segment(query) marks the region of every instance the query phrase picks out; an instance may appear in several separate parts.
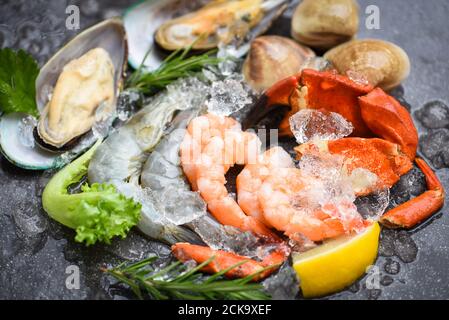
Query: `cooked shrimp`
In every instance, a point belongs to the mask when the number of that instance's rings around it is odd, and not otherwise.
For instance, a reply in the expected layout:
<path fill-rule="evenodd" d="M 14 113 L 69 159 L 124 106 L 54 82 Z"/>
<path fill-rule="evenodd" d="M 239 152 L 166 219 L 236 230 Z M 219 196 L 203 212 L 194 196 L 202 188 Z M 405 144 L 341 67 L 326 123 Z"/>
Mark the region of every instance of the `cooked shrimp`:
<path fill-rule="evenodd" d="M 181 162 L 183 170 L 191 184 L 193 190 L 198 191 L 207 204 L 210 212 L 221 224 L 236 227 L 243 231 L 249 231 L 273 243 L 273 250 L 264 256 L 261 261 L 252 260 L 232 253 L 186 243 L 179 243 L 171 247 L 176 257 L 183 261 L 191 259 L 201 263 L 214 256 L 217 258 L 202 270 L 210 272 L 216 272 L 227 269 L 241 261 L 248 261 L 244 265 L 225 274 L 230 277 L 246 276 L 269 266 L 275 266 L 281 264 L 288 256 L 290 251 L 287 245 L 261 221 L 255 217 L 246 215 L 233 197 L 228 194 L 225 175 L 231 166 L 238 164 L 254 164 L 259 162 L 261 142 L 255 134 L 242 131 L 239 123 L 231 118 L 207 114 L 193 119 L 188 126 L 187 132 L 181 145 Z M 258 276 L 263 278 L 276 269 L 271 268 Z"/>
<path fill-rule="evenodd" d="M 183 170 L 191 184 L 193 190 L 198 190 L 206 202 L 211 213 L 220 223 L 238 228 L 244 231 L 250 231 L 256 234 L 275 239 L 279 238 L 272 232 L 259 220 L 244 213 L 233 197 L 229 195 L 225 185 L 226 183 L 225 175 L 231 166 L 238 164 L 256 163 L 259 156 L 261 143 L 258 137 L 253 133 L 242 131 L 239 123 L 232 118 L 215 116 L 210 113 L 191 120 L 181 148 L 181 162 Z"/>
<path fill-rule="evenodd" d="M 274 170 L 278 168 L 294 168 L 294 164 L 289 154 L 282 147 L 275 147 L 268 150 L 260 157 L 257 163 L 245 165 L 245 167 L 237 177 L 236 184 L 238 191 L 238 203 L 244 212 L 249 215 L 254 217 L 262 222 L 267 226 L 272 227 L 272 225 L 265 218 L 259 203 L 258 197 L 258 193 L 264 181 L 270 174 Z"/>
<path fill-rule="evenodd" d="M 342 200 L 340 203 L 330 203 L 319 206 L 309 203 L 312 199 L 297 197 L 306 189 L 313 185 L 312 177 L 303 175 L 300 169 L 294 168 L 278 168 L 270 173 L 265 179 L 257 193 L 258 200 L 265 220 L 276 229 L 280 231 L 284 231 L 287 236 L 294 238 L 298 233 L 313 241 L 319 241 L 356 231 L 364 229 L 365 225 L 363 218 L 359 215 L 355 206 L 352 202 Z"/>
<path fill-rule="evenodd" d="M 284 232 L 288 237 L 295 237 L 299 233 L 314 241 L 320 241 L 328 238 L 332 238 L 356 230 L 363 229 L 364 224 L 353 203 L 344 199 L 336 203 L 327 203 L 323 206 L 318 206 L 315 199 L 310 196 L 300 202 L 300 194 L 314 188 L 319 191 L 320 181 L 317 177 L 307 176 L 294 166 L 289 154 L 280 147 L 276 147 L 267 151 L 260 157 L 258 163 L 246 165 L 237 178 L 238 202 L 245 213 L 255 217 L 268 226 Z"/>

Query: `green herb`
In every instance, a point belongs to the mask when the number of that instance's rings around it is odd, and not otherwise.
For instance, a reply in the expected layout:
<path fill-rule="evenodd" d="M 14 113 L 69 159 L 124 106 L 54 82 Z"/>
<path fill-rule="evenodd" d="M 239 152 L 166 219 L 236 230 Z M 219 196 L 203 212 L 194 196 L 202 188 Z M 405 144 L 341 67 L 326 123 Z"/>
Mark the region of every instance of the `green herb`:
<path fill-rule="evenodd" d="M 69 194 L 67 190 L 69 186 L 78 182 L 86 175 L 88 164 L 96 149 L 101 143 L 100 139 L 93 147 L 82 156 L 58 172 L 49 182 L 45 188 L 43 193 L 42 200 L 43 207 L 50 216 L 57 221 L 71 228 L 76 230 L 77 234 L 75 240 L 79 242 L 84 242 L 88 245 L 94 244 L 98 241 L 108 243 L 113 237 L 118 236 L 124 238 L 131 227 L 137 224 L 140 218 L 141 205 L 117 192 L 113 185 L 102 184 L 84 185 L 81 193 Z"/>
<path fill-rule="evenodd" d="M 209 65 L 216 65 L 222 60 L 213 56 L 216 51 L 210 51 L 200 55 L 187 56 L 192 47 L 188 47 L 188 48 L 176 51 L 166 58 L 159 68 L 151 72 L 146 72 L 144 69 L 144 62 L 149 53 L 147 53 L 141 65 L 128 79 L 126 87 L 129 89 L 133 89 L 141 92 L 144 94 L 153 94 L 162 89 L 174 81 L 179 78 L 191 76 L 194 73 Z"/>
<path fill-rule="evenodd" d="M 174 262 L 161 270 L 157 270 L 151 266 L 157 257 L 150 257 L 139 262 L 127 265 L 123 264 L 111 269 L 101 269 L 105 272 L 116 278 L 119 282 L 128 285 L 139 299 L 143 299 L 146 292 L 152 299 L 164 300 L 171 299 L 206 300 L 223 299 L 230 300 L 265 300 L 271 298 L 263 290 L 263 285 L 250 282 L 255 276 L 268 269 L 264 269 L 254 274 L 241 279 L 231 280 L 224 279 L 222 275 L 248 261 L 243 261 L 229 268 L 211 276 L 206 276 L 199 271 L 214 259 L 214 257 L 189 270 L 185 265 L 180 262 Z"/>
<path fill-rule="evenodd" d="M 31 55 L 21 50 L 15 52 L 8 48 L 0 49 L 0 111 L 6 113 L 21 112 L 32 115 L 36 117 L 39 115 L 36 104 L 35 97 L 35 82 L 39 72 L 38 65 Z"/>

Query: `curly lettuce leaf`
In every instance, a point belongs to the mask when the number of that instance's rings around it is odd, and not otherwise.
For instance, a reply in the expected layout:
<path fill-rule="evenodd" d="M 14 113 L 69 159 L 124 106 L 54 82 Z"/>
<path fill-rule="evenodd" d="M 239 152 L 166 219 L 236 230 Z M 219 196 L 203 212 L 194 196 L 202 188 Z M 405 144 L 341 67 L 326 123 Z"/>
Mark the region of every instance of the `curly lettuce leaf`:
<path fill-rule="evenodd" d="M 38 65 L 31 55 L 22 50 L 15 52 L 8 48 L 0 49 L 0 111 L 6 113 L 21 112 L 38 117 L 39 113 L 37 107 L 35 98 L 36 94 L 35 84 L 39 71 Z"/>
<path fill-rule="evenodd" d="M 76 230 L 77 234 L 74 240 L 91 245 L 97 242 L 101 242 L 110 243 L 111 239 L 116 236 L 126 237 L 127 232 L 140 220 L 141 205 L 119 193 L 113 185 L 103 184 L 83 185 L 81 193 L 73 194 L 69 194 L 67 190 L 68 186 L 78 182 L 87 172 L 89 162 L 101 141 L 98 141 L 93 147 L 82 156 L 61 170 L 49 181 L 43 193 L 42 202 L 45 211 L 55 220 L 66 226 Z"/>

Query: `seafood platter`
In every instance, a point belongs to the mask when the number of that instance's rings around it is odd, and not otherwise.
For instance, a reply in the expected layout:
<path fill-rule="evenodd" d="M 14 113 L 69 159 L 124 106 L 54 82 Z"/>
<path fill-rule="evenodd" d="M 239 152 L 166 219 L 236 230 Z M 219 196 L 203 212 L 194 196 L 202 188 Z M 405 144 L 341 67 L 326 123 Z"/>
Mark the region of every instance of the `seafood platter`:
<path fill-rule="evenodd" d="M 445 190 L 434 163 L 423 155 L 417 124 L 405 100 L 396 94 L 414 66 L 405 49 L 388 40 L 359 37 L 361 5 L 355 0 L 164 0 L 147 0 L 129 7 L 122 16 L 108 18 L 84 29 L 57 50 L 40 68 L 28 52 L 0 49 L 0 150 L 10 164 L 27 172 L 46 172 L 48 178 L 41 191 L 42 209 L 52 222 L 65 229 L 74 245 L 90 251 L 114 245 L 136 234 L 165 246 L 169 252 L 163 262 L 156 251 L 118 266 L 114 264 L 102 268 L 105 277 L 120 284 L 133 298 L 166 299 L 246 299 L 319 298 L 339 293 L 362 283 L 367 288 L 382 246 L 381 233 L 394 237 L 410 230 L 426 234 L 426 225 L 440 223 L 436 217 L 444 206 Z M 423 185 L 418 194 L 398 202 L 395 193 L 398 184 L 411 175 L 419 177 Z M 281 17 L 288 22 L 288 36 L 266 33 Z"/>

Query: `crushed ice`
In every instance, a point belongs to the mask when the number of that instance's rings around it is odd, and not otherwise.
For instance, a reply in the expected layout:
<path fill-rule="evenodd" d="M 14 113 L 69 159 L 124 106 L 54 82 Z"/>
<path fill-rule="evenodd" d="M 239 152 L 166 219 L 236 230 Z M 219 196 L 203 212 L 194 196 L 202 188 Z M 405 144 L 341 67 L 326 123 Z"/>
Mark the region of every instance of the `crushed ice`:
<path fill-rule="evenodd" d="M 353 130 L 352 124 L 343 118 L 340 114 L 323 110 L 303 109 L 290 117 L 290 127 L 296 139 L 299 144 L 305 143 L 311 140 L 333 140 L 342 138 L 351 134 Z"/>
<path fill-rule="evenodd" d="M 363 74 L 359 72 L 353 70 L 349 70 L 345 72 L 349 79 L 350 79 L 357 84 L 362 85 L 369 85 L 369 82 L 367 77 Z"/>
<path fill-rule="evenodd" d="M 235 75 L 232 77 L 228 77 L 225 79 L 212 82 L 209 91 L 210 97 L 206 103 L 208 112 L 222 116 L 228 116 L 253 102 L 251 96 L 249 89 L 244 82 L 243 76 L 239 75 Z"/>

